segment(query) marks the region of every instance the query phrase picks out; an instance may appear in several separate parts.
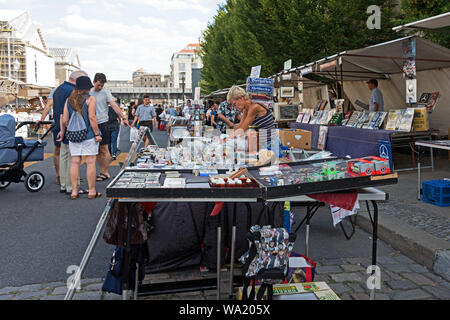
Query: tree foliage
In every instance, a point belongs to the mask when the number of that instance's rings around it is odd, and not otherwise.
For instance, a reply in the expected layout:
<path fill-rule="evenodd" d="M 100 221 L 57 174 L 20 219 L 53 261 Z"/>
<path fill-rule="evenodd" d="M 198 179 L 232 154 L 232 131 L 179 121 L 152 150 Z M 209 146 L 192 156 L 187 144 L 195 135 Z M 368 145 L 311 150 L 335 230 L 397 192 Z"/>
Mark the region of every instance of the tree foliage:
<path fill-rule="evenodd" d="M 219 8 L 213 22 L 209 24 L 203 35 L 201 43 L 204 68 L 202 74 L 202 92 L 207 93 L 233 85 L 244 83 L 253 66 L 262 65 L 262 77 L 270 76 L 282 70 L 284 61 L 292 59 L 295 67 L 346 50 L 355 49 L 398 38 L 400 36 L 392 31 L 393 27 L 404 21 L 441 13 L 448 5 L 446 0 L 402 0 L 401 7 L 397 6 L 398 0 L 227 0 L 225 4 Z M 367 8 L 372 5 L 378 5 L 382 11 L 381 29 L 370 30 L 367 26 L 368 15 Z M 439 3 L 438 9 L 430 3 Z"/>

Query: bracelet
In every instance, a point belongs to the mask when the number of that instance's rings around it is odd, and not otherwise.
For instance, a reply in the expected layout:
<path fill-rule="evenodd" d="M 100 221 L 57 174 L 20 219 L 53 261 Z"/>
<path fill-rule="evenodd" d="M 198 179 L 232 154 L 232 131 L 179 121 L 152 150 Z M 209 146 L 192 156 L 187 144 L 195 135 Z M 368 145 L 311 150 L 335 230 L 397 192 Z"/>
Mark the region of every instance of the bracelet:
<path fill-rule="evenodd" d="M 96 137 L 100 136 L 102 135 L 98 134 L 96 135 L 94 136 Z"/>

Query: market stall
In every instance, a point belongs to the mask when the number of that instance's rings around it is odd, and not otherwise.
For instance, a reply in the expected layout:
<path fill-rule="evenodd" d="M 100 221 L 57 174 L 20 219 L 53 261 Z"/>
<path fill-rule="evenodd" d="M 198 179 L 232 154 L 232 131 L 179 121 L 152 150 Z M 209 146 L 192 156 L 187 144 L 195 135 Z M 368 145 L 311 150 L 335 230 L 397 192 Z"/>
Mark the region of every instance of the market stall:
<path fill-rule="evenodd" d="M 121 171 L 107 188 L 107 197 L 111 199 L 101 219 L 80 267 L 80 278 L 104 225 L 108 220 L 109 211 L 119 202 L 126 208 L 120 215 L 126 221 L 122 235 L 126 242 L 121 244 L 124 249 L 124 266 L 122 284 L 123 295 L 125 299 L 129 297 L 130 280 L 128 276 L 129 264 L 132 247 L 131 239 L 137 227 L 132 227 L 133 207 L 140 203 L 145 204 L 152 217 L 152 231 L 148 233 L 147 248 L 150 260 L 146 267 L 146 272 L 154 272 L 202 263 L 216 264 L 217 272 L 217 283 L 214 287 L 209 280 L 205 283 L 183 283 L 182 291 L 197 290 L 204 288 L 216 288 L 219 296 L 220 292 L 220 269 L 225 261 L 225 247 L 229 248 L 229 260 L 231 265 L 229 294 L 241 282 L 233 277 L 234 262 L 247 248 L 246 235 L 251 225 L 258 224 L 262 225 L 283 226 L 282 205 L 285 201 L 310 203 L 313 207 L 326 201 L 320 194 L 347 191 L 357 196 L 353 200 L 369 201 L 373 202 L 374 230 L 372 254 L 373 262 L 376 263 L 377 221 L 376 200 L 387 200 L 387 195 L 376 190 L 364 188 L 397 183 L 397 175 L 390 172 L 387 161 L 371 159 L 375 172 L 371 172 L 369 167 L 358 160 L 352 161 L 338 158 L 301 161 L 280 166 L 252 166 L 236 171 L 239 167 L 210 169 L 179 167 L 169 161 L 162 163 L 160 156 L 156 166 L 150 166 L 149 158 L 155 165 L 156 153 L 149 149 L 136 153 L 144 135 L 152 135 L 148 130 L 144 130 L 133 145 L 129 158 L 131 162 L 124 163 Z M 139 295 L 144 296 L 154 292 L 151 284 L 139 288 Z M 308 225 L 313 215 L 308 209 L 306 221 Z M 70 299 L 74 292 L 70 289 L 65 298 Z M 171 292 L 176 292 L 172 284 L 167 284 Z M 211 174 L 216 170 L 218 174 Z M 160 287 L 158 293 L 162 292 Z"/>
<path fill-rule="evenodd" d="M 374 152 L 380 145 L 379 140 L 387 142 L 390 155 L 396 150 L 409 152 L 413 163 L 412 168 L 416 167 L 414 155 L 414 142 L 420 140 L 429 140 L 445 135 L 448 129 L 450 97 L 446 89 L 450 73 L 450 50 L 418 36 L 411 36 L 360 49 L 345 51 L 300 67 L 290 69 L 272 77 L 282 84 L 282 77 L 292 73 L 300 79 L 311 78 L 323 83 L 298 89 L 293 103 L 301 105 L 297 122 L 290 122 L 290 128 L 308 130 L 312 132 L 312 147 L 329 150 L 341 155 L 351 149 L 351 156 L 364 156 Z M 378 88 L 384 96 L 384 110 L 379 112 L 368 112 L 370 93 L 366 82 L 370 79 L 378 79 Z"/>

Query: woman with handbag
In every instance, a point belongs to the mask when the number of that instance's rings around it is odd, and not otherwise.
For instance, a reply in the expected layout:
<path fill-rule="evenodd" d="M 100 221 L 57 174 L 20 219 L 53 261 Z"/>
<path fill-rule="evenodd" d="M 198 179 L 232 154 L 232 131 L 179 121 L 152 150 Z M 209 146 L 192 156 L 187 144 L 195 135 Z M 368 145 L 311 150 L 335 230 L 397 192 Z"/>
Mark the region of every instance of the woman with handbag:
<path fill-rule="evenodd" d="M 93 86 L 89 77 L 84 76 L 77 79 L 75 88 L 65 104 L 63 117 L 60 135 L 57 137 L 62 140 L 67 131 L 69 143 L 69 150 L 72 156 L 70 173 L 73 190 L 70 199 L 75 200 L 79 198 L 78 186 L 78 182 L 81 160 L 83 156 L 86 158 L 86 175 L 89 188 L 88 199 L 95 199 L 103 196 L 96 191 L 95 185 L 96 181 L 96 157 L 99 151 L 99 144 L 102 139 L 98 126 L 96 115 L 96 101 L 95 97 L 89 96 L 89 91 Z M 81 118 L 81 124 L 78 129 L 74 129 L 75 118 Z"/>

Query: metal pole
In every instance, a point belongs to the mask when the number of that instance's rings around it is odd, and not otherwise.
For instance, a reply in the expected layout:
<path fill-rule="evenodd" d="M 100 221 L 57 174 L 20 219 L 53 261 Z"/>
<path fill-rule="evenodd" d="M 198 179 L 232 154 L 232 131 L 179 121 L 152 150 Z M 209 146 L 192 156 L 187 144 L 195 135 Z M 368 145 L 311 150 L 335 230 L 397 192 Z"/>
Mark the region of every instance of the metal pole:
<path fill-rule="evenodd" d="M 233 292 L 234 272 L 234 265 L 236 241 L 236 217 L 237 211 L 236 213 L 237 208 L 237 204 L 235 201 L 233 211 L 233 218 L 232 235 L 231 252 L 230 265 L 231 263 L 230 272 L 230 277 L 229 294 L 230 298 L 233 297 Z"/>
<path fill-rule="evenodd" d="M 220 284 L 221 278 L 220 280 L 221 266 L 221 229 L 220 225 L 217 229 L 217 290 L 216 294 L 217 296 L 217 300 L 220 300 Z M 220 220 L 220 215 L 219 218 Z"/>
<path fill-rule="evenodd" d="M 8 78 L 11 79 L 11 48 L 10 43 L 11 33 L 10 33 L 7 39 L 7 43 L 8 59 Z"/>
<path fill-rule="evenodd" d="M 85 253 L 80 264 L 80 266 L 75 277 L 76 281 L 69 287 L 64 300 L 71 300 L 75 292 L 75 287 L 78 281 L 78 279 L 81 280 L 90 258 L 100 236 L 101 231 L 102 231 L 105 224 L 111 208 L 115 200 L 109 200 L 98 223 L 91 240 Z"/>

